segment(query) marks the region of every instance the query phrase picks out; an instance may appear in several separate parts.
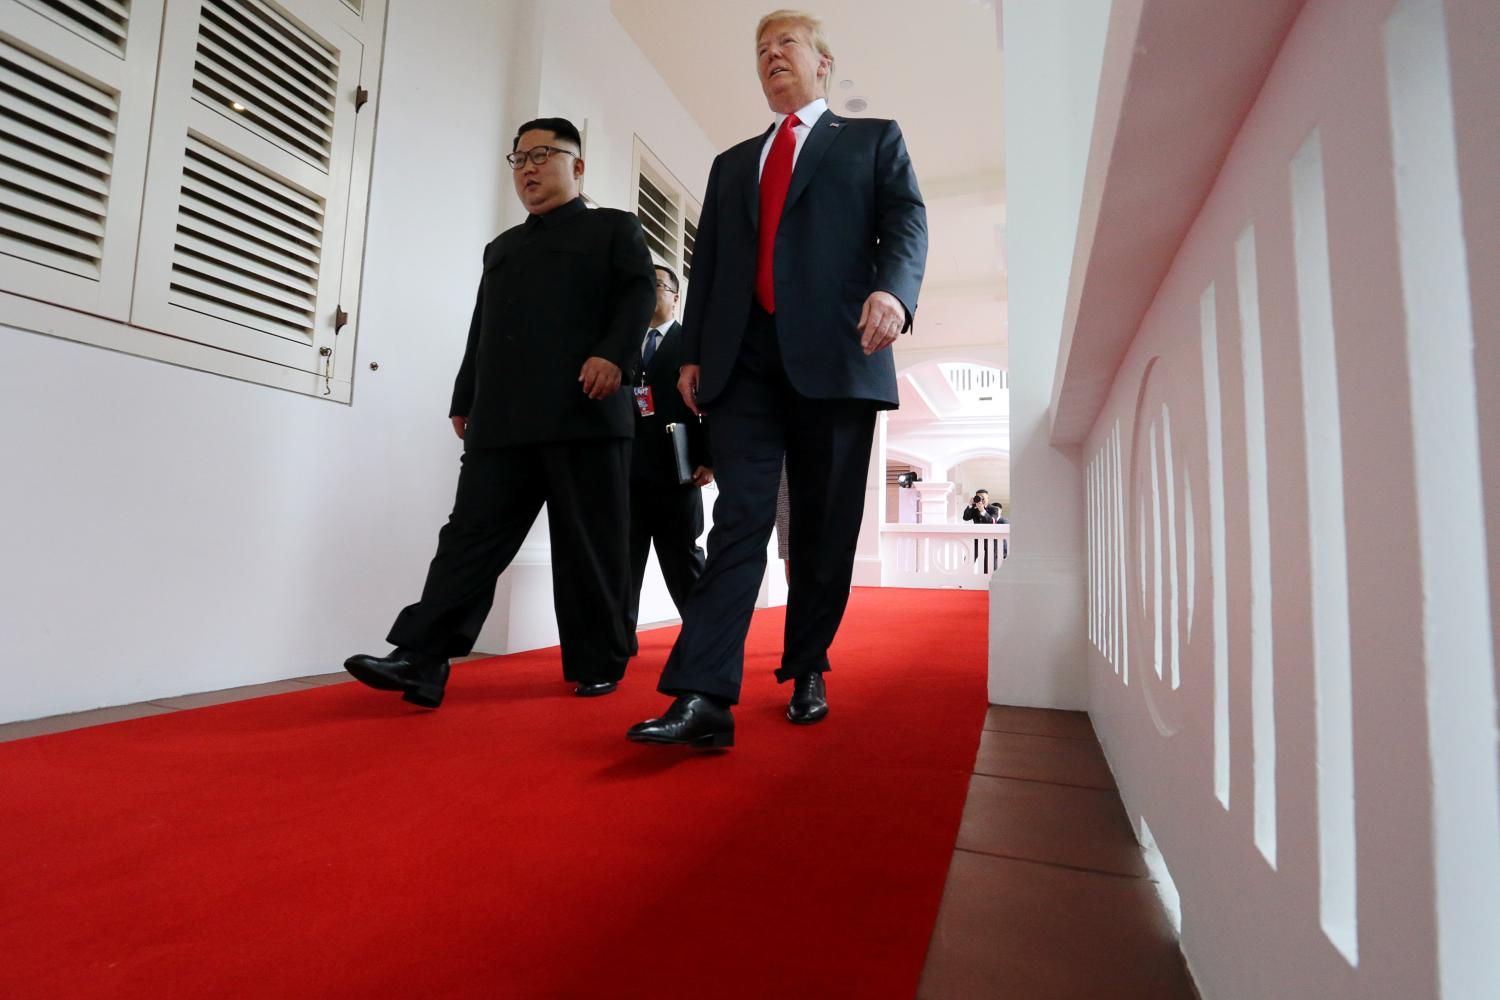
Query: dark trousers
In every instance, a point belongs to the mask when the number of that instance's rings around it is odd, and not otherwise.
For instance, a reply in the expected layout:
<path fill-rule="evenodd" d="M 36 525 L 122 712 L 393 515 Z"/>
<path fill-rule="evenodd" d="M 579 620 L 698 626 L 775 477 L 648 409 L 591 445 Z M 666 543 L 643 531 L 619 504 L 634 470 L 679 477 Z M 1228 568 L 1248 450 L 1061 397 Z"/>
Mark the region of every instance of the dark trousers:
<path fill-rule="evenodd" d="M 470 653 L 493 602 L 499 576 L 511 563 L 545 502 L 548 512 L 555 611 L 559 628 L 564 678 L 570 681 L 619 680 L 628 659 L 623 619 L 629 585 L 627 541 L 627 480 L 631 443 L 625 439 L 595 439 L 519 447 L 471 450 L 464 454 L 453 512 L 441 532 L 420 601 L 402 610 L 387 636 L 390 643 L 446 659 Z"/>
<path fill-rule="evenodd" d="M 737 703 L 741 686 L 745 639 L 765 568 L 783 459 L 786 464 L 790 503 L 790 563 L 792 567 L 781 667 L 775 672 L 778 682 L 829 669 L 827 653 L 846 607 L 862 513 L 877 408 L 868 400 L 813 400 L 799 395 L 788 383 L 776 342 L 774 318 L 756 308 L 748 324 L 736 367 L 723 394 L 710 405 L 708 425 L 719 492 L 709 539 L 707 564 L 684 610 L 684 625 L 657 686 L 664 694 L 702 693 Z"/>
<path fill-rule="evenodd" d="M 694 585 L 704 569 L 706 553 L 696 542 L 703 530 L 704 514 L 701 491 L 697 486 L 659 485 L 634 479 L 630 485 L 629 550 L 632 583 L 625 619 L 627 642 L 633 656 L 637 649 L 635 635 L 639 617 L 639 601 L 651 549 L 654 542 L 660 568 L 671 597 L 681 616 Z"/>

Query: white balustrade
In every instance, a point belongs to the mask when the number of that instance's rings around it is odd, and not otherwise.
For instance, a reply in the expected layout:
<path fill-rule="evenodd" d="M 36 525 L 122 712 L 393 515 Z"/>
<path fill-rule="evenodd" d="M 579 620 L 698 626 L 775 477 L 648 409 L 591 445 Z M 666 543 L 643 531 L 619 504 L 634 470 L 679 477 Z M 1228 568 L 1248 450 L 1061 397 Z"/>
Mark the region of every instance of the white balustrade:
<path fill-rule="evenodd" d="M 988 588 L 990 576 L 1007 555 L 1010 525 L 939 524 L 885 524 L 881 529 L 882 586 L 924 588 Z"/>

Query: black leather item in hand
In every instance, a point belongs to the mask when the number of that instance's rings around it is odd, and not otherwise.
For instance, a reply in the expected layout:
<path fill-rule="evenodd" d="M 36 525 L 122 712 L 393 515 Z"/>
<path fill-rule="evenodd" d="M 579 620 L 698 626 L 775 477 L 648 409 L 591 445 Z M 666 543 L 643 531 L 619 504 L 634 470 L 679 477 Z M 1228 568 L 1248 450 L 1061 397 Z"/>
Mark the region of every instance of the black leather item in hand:
<path fill-rule="evenodd" d="M 675 460 L 677 478 L 679 485 L 687 485 L 693 482 L 693 468 L 689 458 L 689 450 L 688 429 L 687 425 L 680 423 L 672 423 L 667 425 L 666 430 L 671 441 Z"/>

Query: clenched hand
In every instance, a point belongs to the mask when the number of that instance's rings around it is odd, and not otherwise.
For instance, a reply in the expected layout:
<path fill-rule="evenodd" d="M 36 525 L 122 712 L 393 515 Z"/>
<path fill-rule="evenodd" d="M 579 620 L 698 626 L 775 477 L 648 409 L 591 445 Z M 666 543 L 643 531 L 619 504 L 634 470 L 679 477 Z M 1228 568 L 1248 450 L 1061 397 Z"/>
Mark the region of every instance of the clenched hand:
<path fill-rule="evenodd" d="M 868 356 L 891 345 L 905 326 L 905 309 L 899 299 L 887 292 L 877 290 L 871 293 L 864 304 L 858 324 L 858 329 L 862 335 L 861 344 L 864 353 Z"/>
<path fill-rule="evenodd" d="M 699 382 L 700 366 L 695 364 L 686 364 L 681 366 L 679 373 L 678 390 L 685 403 L 694 414 L 701 416 L 701 412 L 697 404 L 696 397 Z"/>
<path fill-rule="evenodd" d="M 622 378 L 621 369 L 613 363 L 601 357 L 589 357 L 585 362 L 580 372 L 579 379 L 583 389 L 590 399 L 597 400 L 604 399 L 611 395 L 619 388 Z"/>

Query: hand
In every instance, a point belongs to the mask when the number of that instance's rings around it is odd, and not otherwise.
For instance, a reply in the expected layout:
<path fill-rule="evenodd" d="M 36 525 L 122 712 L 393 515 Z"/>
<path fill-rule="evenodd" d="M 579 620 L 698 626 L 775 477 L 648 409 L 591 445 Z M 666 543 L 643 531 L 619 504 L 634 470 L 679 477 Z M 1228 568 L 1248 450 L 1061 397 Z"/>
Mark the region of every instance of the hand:
<path fill-rule="evenodd" d="M 619 388 L 622 378 L 621 369 L 613 363 L 601 357 L 589 357 L 585 362 L 580 372 L 579 379 L 585 393 L 593 400 L 604 399 L 611 395 Z"/>
<path fill-rule="evenodd" d="M 877 290 L 871 293 L 864 304 L 858 324 L 858 329 L 862 335 L 861 344 L 864 353 L 868 356 L 891 345 L 905 326 L 905 308 L 896 297 L 887 292 Z"/>
<path fill-rule="evenodd" d="M 463 439 L 465 435 L 466 427 L 468 421 L 467 417 L 459 416 L 454 416 L 450 418 L 455 432 L 459 439 Z"/>
<path fill-rule="evenodd" d="M 713 482 L 713 472 L 711 468 L 700 465 L 694 471 L 692 479 L 692 484 L 697 487 L 703 487 Z"/>
<path fill-rule="evenodd" d="M 684 364 L 679 371 L 678 390 L 685 403 L 694 414 L 701 416 L 701 412 L 698 406 L 696 398 L 699 382 L 700 366 L 695 364 Z"/>

